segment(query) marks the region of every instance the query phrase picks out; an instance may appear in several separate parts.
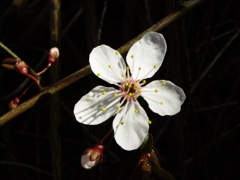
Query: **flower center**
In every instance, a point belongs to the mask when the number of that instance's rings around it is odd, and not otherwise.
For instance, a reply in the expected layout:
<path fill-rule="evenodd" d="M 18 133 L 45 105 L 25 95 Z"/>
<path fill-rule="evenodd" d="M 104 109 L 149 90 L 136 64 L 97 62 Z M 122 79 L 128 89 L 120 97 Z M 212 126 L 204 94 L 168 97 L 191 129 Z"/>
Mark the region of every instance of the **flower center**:
<path fill-rule="evenodd" d="M 134 80 L 131 78 L 127 78 L 125 81 L 121 82 L 120 86 L 120 90 L 123 94 L 123 98 L 124 98 L 129 101 L 134 100 L 134 102 L 141 93 L 141 86 L 138 81 Z"/>

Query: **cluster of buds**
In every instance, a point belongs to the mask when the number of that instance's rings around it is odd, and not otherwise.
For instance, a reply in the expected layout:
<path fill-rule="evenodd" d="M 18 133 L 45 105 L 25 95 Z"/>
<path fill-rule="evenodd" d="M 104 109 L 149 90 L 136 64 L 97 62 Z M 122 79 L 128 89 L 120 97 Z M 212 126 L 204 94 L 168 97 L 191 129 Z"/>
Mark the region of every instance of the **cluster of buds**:
<path fill-rule="evenodd" d="M 104 146 L 102 145 L 97 145 L 92 148 L 90 148 L 86 149 L 81 157 L 81 163 L 82 167 L 86 169 L 90 169 L 102 162 L 103 158 L 103 153 L 102 153 L 104 149 Z"/>
<path fill-rule="evenodd" d="M 1 63 L 2 67 L 6 68 L 6 69 L 18 71 L 20 73 L 32 79 L 39 89 L 42 89 L 42 87 L 40 83 L 40 75 L 44 73 L 52 64 L 56 62 L 56 61 L 59 57 L 59 51 L 57 47 L 54 47 L 49 50 L 48 63 L 47 67 L 45 68 L 41 71 L 37 73 L 24 61 L 18 58 L 7 58 Z M 10 109 L 16 108 L 18 105 L 20 101 L 20 97 L 22 97 L 26 92 L 29 88 L 26 89 L 21 96 L 17 97 L 10 101 L 9 105 Z"/>

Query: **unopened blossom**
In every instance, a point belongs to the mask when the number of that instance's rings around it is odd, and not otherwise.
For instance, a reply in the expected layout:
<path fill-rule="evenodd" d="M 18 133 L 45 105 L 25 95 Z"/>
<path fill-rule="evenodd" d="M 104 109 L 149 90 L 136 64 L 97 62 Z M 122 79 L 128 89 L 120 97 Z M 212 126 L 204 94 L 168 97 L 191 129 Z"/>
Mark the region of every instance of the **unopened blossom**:
<path fill-rule="evenodd" d="M 167 115 L 173 115 L 179 112 L 185 99 L 185 95 L 183 90 L 171 82 L 166 80 L 155 80 L 146 85 L 146 79 L 152 77 L 159 69 L 163 61 L 167 48 L 166 42 L 163 36 L 159 33 L 154 32 L 150 32 L 145 35 L 131 47 L 126 57 L 127 65 L 119 52 L 106 45 L 102 45 L 98 46 L 91 51 L 89 60 L 93 73 L 97 76 L 116 87 L 112 87 L 98 86 L 94 88 L 87 94 L 82 97 L 75 105 L 74 110 L 74 114 L 77 120 L 81 123 L 89 125 L 97 125 L 116 115 L 113 121 L 114 137 L 118 145 L 119 145 L 126 150 L 133 150 L 139 148 L 147 134 L 149 129 L 149 125 L 150 121 L 145 111 L 138 102 L 138 97 L 141 96 L 146 100 L 151 110 L 156 113 L 162 116 Z"/>
<path fill-rule="evenodd" d="M 103 157 L 102 150 L 103 152 L 104 146 L 102 145 L 96 145 L 95 147 L 91 148 L 88 149 L 84 151 L 83 155 L 81 157 L 81 165 L 86 169 L 90 169 L 97 165 L 98 164 L 102 161 Z"/>
<path fill-rule="evenodd" d="M 23 61 L 22 60 L 18 60 L 17 62 L 16 60 L 15 68 L 21 73 L 26 75 L 27 73 L 28 75 L 28 68 L 27 64 Z"/>
<path fill-rule="evenodd" d="M 14 99 L 10 101 L 9 105 L 9 109 L 13 109 L 17 107 L 18 106 L 20 101 L 19 98 L 14 98 Z"/>
<path fill-rule="evenodd" d="M 53 63 L 59 58 L 60 52 L 59 54 L 59 49 L 56 47 L 54 47 L 50 49 L 49 54 L 48 62 L 52 64 Z"/>

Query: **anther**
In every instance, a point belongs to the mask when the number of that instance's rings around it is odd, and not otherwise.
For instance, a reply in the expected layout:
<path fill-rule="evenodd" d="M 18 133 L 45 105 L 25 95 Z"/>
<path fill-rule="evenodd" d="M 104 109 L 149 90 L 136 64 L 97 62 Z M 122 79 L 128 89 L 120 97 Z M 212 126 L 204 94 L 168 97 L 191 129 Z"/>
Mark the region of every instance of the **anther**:
<path fill-rule="evenodd" d="M 105 95 L 106 95 L 106 91 L 103 91 L 102 94 Z"/>
<path fill-rule="evenodd" d="M 107 110 L 105 109 L 107 108 L 103 107 L 100 109 L 104 112 Z"/>
<path fill-rule="evenodd" d="M 134 96 L 134 93 L 128 93 L 129 96 L 132 97 Z"/>
<path fill-rule="evenodd" d="M 160 83 L 164 86 L 167 84 L 165 83 L 167 82 L 163 81 Z"/>

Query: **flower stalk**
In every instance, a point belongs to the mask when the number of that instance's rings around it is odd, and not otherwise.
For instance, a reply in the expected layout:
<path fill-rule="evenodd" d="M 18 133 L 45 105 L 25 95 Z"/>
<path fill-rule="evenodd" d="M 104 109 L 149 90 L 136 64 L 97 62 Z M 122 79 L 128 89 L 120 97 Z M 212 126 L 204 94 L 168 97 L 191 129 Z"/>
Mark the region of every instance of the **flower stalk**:
<path fill-rule="evenodd" d="M 28 77 L 33 80 L 33 81 L 41 91 L 42 87 L 40 83 L 40 75 L 47 71 L 46 70 L 50 68 L 52 64 L 56 62 L 59 56 L 59 52 L 58 48 L 54 47 L 50 49 L 49 53 L 48 62 L 48 66 L 38 73 L 37 73 L 29 66 L 22 60 L 20 59 L 11 58 L 7 58 L 1 63 L 2 67 L 3 67 L 9 70 L 15 70 L 24 75 Z M 10 109 L 14 109 L 18 106 L 20 102 L 20 98 L 27 92 L 32 85 L 32 84 L 18 97 L 17 97 L 10 101 L 9 106 Z M 5 49 L 11 52 L 5 45 L 4 48 Z M 14 56 L 16 56 L 15 54 Z"/>

